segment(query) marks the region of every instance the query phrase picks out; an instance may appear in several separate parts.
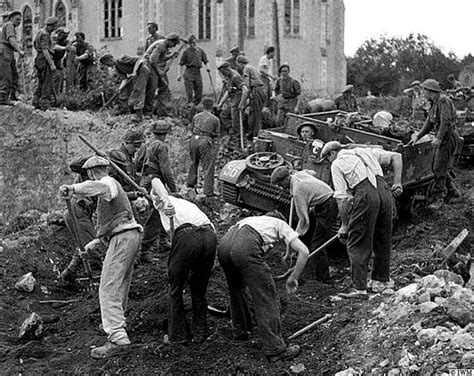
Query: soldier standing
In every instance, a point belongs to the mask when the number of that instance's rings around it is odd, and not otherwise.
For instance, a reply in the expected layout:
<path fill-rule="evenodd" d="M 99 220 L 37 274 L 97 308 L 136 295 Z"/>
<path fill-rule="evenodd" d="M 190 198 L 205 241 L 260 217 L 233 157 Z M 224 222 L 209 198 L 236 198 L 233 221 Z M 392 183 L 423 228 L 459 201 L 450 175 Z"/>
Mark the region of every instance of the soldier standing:
<path fill-rule="evenodd" d="M 67 197 L 74 195 L 85 197 L 98 197 L 97 212 L 97 238 L 88 243 L 85 247 L 86 250 L 92 249 L 101 243 L 107 244 L 107 249 L 100 280 L 99 297 L 103 329 L 108 337 L 105 345 L 91 349 L 91 357 L 98 359 L 107 358 L 127 352 L 130 346 L 130 342 L 125 328 L 126 324 L 125 315 L 133 272 L 134 261 L 139 251 L 142 227 L 134 220 L 131 207 L 126 195 L 119 183 L 108 175 L 109 162 L 101 157 L 95 156 L 88 159 L 83 167 L 87 172 L 91 180 L 71 185 L 64 185 L 60 187 L 60 194 Z"/>
<path fill-rule="evenodd" d="M 144 131 L 145 143 L 138 152 L 136 158 L 136 167 L 138 171 L 142 171 L 142 176 L 140 185 L 149 191 L 151 187 L 151 182 L 154 177 L 159 178 L 171 193 L 177 193 L 177 187 L 172 172 L 168 146 L 165 142 L 166 134 L 172 130 L 170 126 L 166 121 L 160 120 L 152 124 Z M 166 265 L 166 261 L 169 255 L 170 245 L 167 239 L 167 235 L 161 222 L 159 213 L 153 209 L 145 225 L 140 260 L 146 263 L 152 262 L 152 257 L 149 252 L 158 238 L 159 240 L 159 258 L 162 265 Z"/>
<path fill-rule="evenodd" d="M 265 100 L 265 95 L 263 87 L 264 86 L 257 69 L 253 66 L 249 64 L 247 57 L 240 55 L 237 59 L 238 64 L 240 65 L 243 71 L 243 78 L 246 85 L 249 89 L 249 95 L 248 93 L 249 103 L 248 130 L 248 138 L 251 142 L 256 135 L 257 136 L 262 127 L 262 111 Z"/>
<path fill-rule="evenodd" d="M 61 27 L 56 30 L 56 34 L 55 47 L 53 55 L 53 60 L 57 70 L 54 76 L 54 82 L 55 92 L 59 93 L 63 92 L 64 86 L 63 84 L 67 73 L 66 70 L 65 59 L 66 53 L 67 53 L 73 50 L 73 48 L 70 44 L 68 38 L 70 31 L 63 27 Z"/>
<path fill-rule="evenodd" d="M 231 56 L 226 59 L 226 63 L 227 61 L 229 63 L 231 68 L 236 71 L 241 75 L 242 75 L 243 71 L 239 64 L 237 62 L 237 58 L 240 54 L 240 50 L 238 46 L 235 46 L 230 49 Z"/>
<path fill-rule="evenodd" d="M 56 95 L 53 84 L 53 78 L 56 67 L 53 60 L 54 48 L 51 37 L 51 33 L 56 30 L 59 20 L 55 17 L 48 17 L 45 22 L 45 26 L 39 31 L 34 41 L 34 47 L 37 53 L 35 60 L 35 66 L 37 73 L 37 88 L 33 98 L 33 105 L 42 109 L 47 109 L 51 104 L 52 97 Z M 55 101 L 58 98 L 54 98 Z"/>
<path fill-rule="evenodd" d="M 169 102 L 171 99 L 171 92 L 169 88 L 169 81 L 167 76 L 167 72 L 169 68 L 169 62 L 178 56 L 178 52 L 176 51 L 172 53 L 169 50 L 179 44 L 179 35 L 175 33 L 169 33 L 164 40 L 159 40 L 155 42 L 146 50 L 145 57 L 150 65 L 151 92 L 155 93 L 158 89 L 158 94 L 156 98 L 157 102 L 157 114 L 166 116 L 167 114 Z"/>
<path fill-rule="evenodd" d="M 441 93 L 441 89 L 439 83 L 433 79 L 427 79 L 421 85 L 425 92 L 427 98 L 431 105 L 428 115 L 423 127 L 418 134 L 414 134 L 414 138 L 410 142 L 412 145 L 429 132 L 434 129 L 436 133 L 432 143 L 433 147 L 435 151 L 433 163 L 433 172 L 435 176 L 435 180 L 432 189 L 434 200 L 429 206 L 430 209 L 437 210 L 441 208 L 443 204 L 443 200 L 448 200 L 453 197 L 460 197 L 460 192 L 456 187 L 454 182 L 452 169 L 454 161 L 454 154 L 457 148 L 459 137 L 455 129 L 457 121 L 456 110 L 451 100 L 445 95 Z"/>
<path fill-rule="evenodd" d="M 354 85 L 347 85 L 344 89 L 341 95 L 338 96 L 335 100 L 335 104 L 337 109 L 342 111 L 351 112 L 360 112 L 359 106 L 358 106 L 356 97 L 353 93 Z"/>
<path fill-rule="evenodd" d="M 239 116 L 241 116 L 244 109 L 248 94 L 248 89 L 242 77 L 238 72 L 231 68 L 231 64 L 228 62 L 223 62 L 218 68 L 219 71 L 224 78 L 224 85 L 223 89 L 224 93 L 220 101 L 217 105 L 217 108 L 220 109 L 229 97 L 231 101 L 231 127 L 226 126 L 229 130 L 229 134 L 235 136 L 239 135 L 240 130 L 239 121 Z"/>
<path fill-rule="evenodd" d="M 10 99 L 17 100 L 16 94 L 16 90 L 18 86 L 18 73 L 14 56 L 14 52 L 17 52 L 23 59 L 24 53 L 20 47 L 16 35 L 15 28 L 19 26 L 21 22 L 21 12 L 17 11 L 13 11 L 8 15 L 7 20 L 2 26 L 0 36 L 0 105 L 11 105 Z M 24 86 L 27 83 L 23 83 Z"/>
<path fill-rule="evenodd" d="M 301 87 L 298 81 L 289 76 L 290 68 L 288 64 L 282 64 L 279 68 L 279 76 L 276 81 L 273 92 L 273 99 L 278 101 L 277 124 L 281 127 L 285 125 L 285 117 L 286 113 L 291 112 L 298 113 L 300 100 L 299 99 L 301 92 Z"/>
<path fill-rule="evenodd" d="M 196 46 L 197 37 L 192 34 L 187 38 L 190 46 L 185 49 L 182 54 L 179 62 L 180 70 L 178 80 L 179 81 L 184 77 L 184 84 L 188 103 L 194 103 L 194 105 L 198 105 L 202 100 L 203 82 L 201 72 L 202 65 L 204 64 L 208 74 L 210 71 L 208 64 L 208 58 L 202 48 Z"/>
<path fill-rule="evenodd" d="M 273 46 L 269 46 L 265 51 L 265 55 L 260 58 L 258 65 L 258 69 L 260 73 L 261 79 L 264 85 L 264 89 L 265 97 L 264 107 L 270 107 L 270 100 L 272 88 L 272 83 L 275 78 L 273 75 L 273 64 L 272 64 L 275 54 L 275 49 Z"/>
<path fill-rule="evenodd" d="M 146 40 L 145 47 L 145 51 L 155 42 L 162 39 L 165 39 L 165 36 L 159 33 L 158 32 L 158 24 L 154 22 L 148 22 L 147 24 L 147 28 L 149 35 Z"/>
<path fill-rule="evenodd" d="M 94 52 L 93 48 L 90 44 L 85 41 L 85 34 L 81 32 L 75 32 L 75 41 L 73 44 L 76 50 L 76 55 L 75 59 L 78 63 L 77 70 L 78 74 L 79 88 L 84 91 L 94 88 L 95 72 L 95 63 Z"/>
<path fill-rule="evenodd" d="M 192 137 L 190 143 L 190 152 L 191 162 L 187 182 L 188 188 L 194 188 L 197 182 L 199 165 L 201 162 L 204 176 L 204 182 L 203 193 L 208 197 L 214 196 L 214 184 L 215 162 L 216 156 L 214 142 L 219 139 L 220 133 L 220 120 L 210 112 L 213 110 L 214 102 L 212 98 L 204 98 L 202 101 L 203 111 L 193 117 L 192 124 Z"/>

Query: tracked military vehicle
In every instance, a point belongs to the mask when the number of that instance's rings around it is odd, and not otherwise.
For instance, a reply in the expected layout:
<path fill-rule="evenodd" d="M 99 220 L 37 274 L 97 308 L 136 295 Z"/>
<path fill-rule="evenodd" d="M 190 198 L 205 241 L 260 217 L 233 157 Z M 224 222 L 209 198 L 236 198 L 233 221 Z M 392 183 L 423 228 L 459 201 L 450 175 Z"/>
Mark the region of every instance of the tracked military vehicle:
<path fill-rule="evenodd" d="M 371 128 L 371 119 L 362 117 L 347 125 L 335 122 L 336 117 L 348 117 L 349 114 L 338 111 L 301 115 L 289 114 L 285 127 L 262 130 L 254 140 L 255 152 L 244 160 L 231 161 L 222 169 L 219 176 L 222 196 L 226 201 L 238 206 L 261 211 L 279 210 L 288 215 L 290 203 L 290 196 L 288 191 L 270 184 L 271 172 L 277 167 L 285 164 L 296 170 L 306 169 L 314 171 L 317 177 L 332 186 L 329 161 L 320 162 L 320 153 L 325 142 L 336 140 L 344 143 L 381 145 L 384 149 L 401 153 L 403 161 L 402 182 L 404 190 L 403 196 L 396 203 L 401 212 L 413 213 L 416 207 L 429 199 L 430 187 L 434 179 L 431 167 L 433 158 L 432 135 L 427 135 L 412 146 L 404 145 L 401 139 L 383 135 L 381 130 Z M 316 132 L 314 140 L 304 141 L 298 138 L 297 129 L 303 124 L 310 124 Z M 390 183 L 393 178 L 388 171 L 384 171 L 386 180 Z"/>

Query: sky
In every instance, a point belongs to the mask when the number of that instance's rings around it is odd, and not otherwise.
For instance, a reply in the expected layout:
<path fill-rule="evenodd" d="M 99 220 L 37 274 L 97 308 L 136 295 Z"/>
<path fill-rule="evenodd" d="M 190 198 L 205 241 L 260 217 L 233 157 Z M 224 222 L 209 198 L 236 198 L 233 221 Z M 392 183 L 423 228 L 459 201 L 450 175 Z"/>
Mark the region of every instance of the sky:
<path fill-rule="evenodd" d="M 474 0 L 344 0 L 345 10 L 345 54 L 352 57 L 363 42 L 371 38 L 378 39 L 382 35 L 389 37 L 406 37 L 411 33 L 425 34 L 438 47 L 445 53 L 454 52 L 459 59 L 470 53 L 474 56 Z"/>

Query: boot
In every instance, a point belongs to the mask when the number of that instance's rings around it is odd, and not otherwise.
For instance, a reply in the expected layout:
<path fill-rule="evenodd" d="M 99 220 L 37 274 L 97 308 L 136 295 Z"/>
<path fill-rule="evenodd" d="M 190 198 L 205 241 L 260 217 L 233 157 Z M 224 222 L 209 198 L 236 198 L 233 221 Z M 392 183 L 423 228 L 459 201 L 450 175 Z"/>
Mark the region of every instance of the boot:
<path fill-rule="evenodd" d="M 457 188 L 452 180 L 449 180 L 446 185 L 447 189 L 447 194 L 444 200 L 447 202 L 452 198 L 459 198 L 461 195 L 460 191 Z"/>

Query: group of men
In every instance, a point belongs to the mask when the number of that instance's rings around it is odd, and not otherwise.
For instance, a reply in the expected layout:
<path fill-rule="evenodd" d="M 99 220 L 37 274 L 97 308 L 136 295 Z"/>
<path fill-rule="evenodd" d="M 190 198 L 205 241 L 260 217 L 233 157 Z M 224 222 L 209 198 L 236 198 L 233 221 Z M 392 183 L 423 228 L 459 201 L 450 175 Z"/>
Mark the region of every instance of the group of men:
<path fill-rule="evenodd" d="M 37 82 L 36 89 L 33 95 L 33 105 L 38 108 L 45 109 L 58 104 L 58 95 L 64 91 L 64 82 L 69 71 L 73 70 L 77 75 L 77 82 L 80 89 L 85 91 L 93 87 L 95 72 L 95 55 L 92 46 L 85 41 L 85 34 L 81 32 L 75 33 L 75 41 L 71 43 L 68 39 L 69 31 L 63 27 L 59 27 L 59 20 L 55 17 L 48 17 L 34 39 L 33 47 L 35 51 L 34 67 L 36 72 Z M 20 11 L 11 11 L 1 29 L 0 38 L 0 105 L 10 105 L 12 101 L 18 100 L 19 76 L 14 54 L 15 51 L 22 60 L 25 55 L 24 47 L 16 37 L 16 28 L 21 24 L 22 18 Z M 24 73 L 25 65 L 21 65 Z M 25 87 L 29 84 L 22 82 Z"/>

